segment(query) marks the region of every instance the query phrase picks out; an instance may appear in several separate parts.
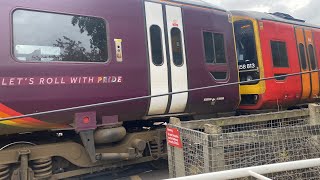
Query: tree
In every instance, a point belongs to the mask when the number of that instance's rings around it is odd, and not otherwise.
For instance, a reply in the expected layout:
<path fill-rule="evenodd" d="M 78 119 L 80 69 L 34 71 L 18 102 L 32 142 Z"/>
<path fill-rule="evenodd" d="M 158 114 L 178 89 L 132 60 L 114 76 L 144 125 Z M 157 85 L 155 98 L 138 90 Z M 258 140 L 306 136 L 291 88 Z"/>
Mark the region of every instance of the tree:
<path fill-rule="evenodd" d="M 83 61 L 85 62 L 89 60 L 87 56 L 85 51 L 86 51 L 84 47 L 80 46 L 83 44 L 79 41 L 77 42 L 65 36 L 63 36 L 63 39 L 59 38 L 59 39 L 55 41 L 58 43 L 53 45 L 56 47 L 58 47 L 64 49 L 64 51 L 61 55 L 59 59 L 61 61 L 74 61 L 75 59 L 78 61 Z"/>
<path fill-rule="evenodd" d="M 80 33 L 87 33 L 88 36 L 91 36 L 90 43 L 90 47 L 91 49 L 89 53 L 83 46 L 82 42 L 73 40 L 65 36 L 56 40 L 57 43 L 53 45 L 57 47 L 63 48 L 63 52 L 59 59 L 59 60 L 64 61 L 84 61 L 88 62 L 93 61 L 105 61 L 107 58 L 107 43 L 106 28 L 105 23 L 102 19 L 92 18 L 93 17 L 74 16 L 71 21 L 73 26 L 78 26 L 80 30 Z"/>

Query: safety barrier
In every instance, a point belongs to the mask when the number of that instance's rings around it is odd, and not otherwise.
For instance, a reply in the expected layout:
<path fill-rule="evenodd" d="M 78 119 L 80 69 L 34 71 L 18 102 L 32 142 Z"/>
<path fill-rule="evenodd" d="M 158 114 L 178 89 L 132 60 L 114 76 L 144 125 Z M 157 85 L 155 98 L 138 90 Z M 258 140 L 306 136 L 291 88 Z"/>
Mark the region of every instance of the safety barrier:
<path fill-rule="evenodd" d="M 320 179 L 320 163 L 315 163 L 320 157 L 320 106 L 315 104 L 310 104 L 308 109 L 303 109 L 254 115 L 204 120 L 188 122 L 180 122 L 179 119 L 172 118 L 170 123 L 167 127 L 168 156 L 170 177 L 177 177 L 190 176 L 189 178 L 200 179 L 207 177 L 214 179 L 235 179 L 250 176 L 262 179 Z M 203 173 L 213 173 L 200 176 L 191 176 Z M 278 168 L 282 166 L 286 168 Z M 228 174 L 233 176 L 226 176 Z"/>

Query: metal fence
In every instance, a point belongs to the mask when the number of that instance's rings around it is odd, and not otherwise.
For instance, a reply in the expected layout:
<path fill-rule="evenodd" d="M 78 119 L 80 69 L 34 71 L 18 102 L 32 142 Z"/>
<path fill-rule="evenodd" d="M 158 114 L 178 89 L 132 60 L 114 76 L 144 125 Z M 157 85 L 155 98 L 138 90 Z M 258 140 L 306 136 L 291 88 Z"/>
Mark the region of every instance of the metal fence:
<path fill-rule="evenodd" d="M 308 109 L 297 110 L 246 116 L 224 118 L 182 123 L 176 119 L 172 119 L 172 123 L 168 125 L 168 129 L 176 131 L 174 135 L 167 131 L 167 136 L 171 136 L 174 139 L 168 139 L 168 145 L 169 167 L 170 177 L 180 177 L 212 172 L 216 172 L 257 166 L 319 158 L 320 158 L 320 147 L 319 143 L 320 137 L 320 106 L 311 103 Z M 266 177 L 273 179 L 320 179 L 320 167 L 312 167 L 303 169 L 267 174 L 262 174 Z M 173 141 L 179 141 L 176 145 Z M 248 177 L 244 179 L 254 179 Z"/>

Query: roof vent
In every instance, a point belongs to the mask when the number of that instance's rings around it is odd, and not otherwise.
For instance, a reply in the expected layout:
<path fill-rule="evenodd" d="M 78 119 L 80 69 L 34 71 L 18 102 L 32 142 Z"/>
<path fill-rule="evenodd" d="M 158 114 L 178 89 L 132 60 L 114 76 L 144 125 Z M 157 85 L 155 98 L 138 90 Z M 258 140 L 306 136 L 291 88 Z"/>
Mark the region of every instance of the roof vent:
<path fill-rule="evenodd" d="M 271 14 L 278 17 L 288 20 L 296 21 L 299 22 L 303 22 L 304 24 L 305 20 L 297 19 L 288 14 L 283 13 L 279 12 L 274 12 L 276 13 L 269 13 Z"/>

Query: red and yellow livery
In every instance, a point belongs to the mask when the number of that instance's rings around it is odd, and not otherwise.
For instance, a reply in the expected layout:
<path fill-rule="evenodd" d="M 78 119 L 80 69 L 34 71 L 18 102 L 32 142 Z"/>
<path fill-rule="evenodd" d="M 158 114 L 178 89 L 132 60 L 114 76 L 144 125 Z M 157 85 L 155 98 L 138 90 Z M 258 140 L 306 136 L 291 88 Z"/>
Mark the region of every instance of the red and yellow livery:
<path fill-rule="evenodd" d="M 288 15 L 280 13 L 271 14 L 254 12 L 245 12 L 233 11 L 234 19 L 235 39 L 236 39 L 240 79 L 242 81 L 248 81 L 252 82 L 242 84 L 241 89 L 242 102 L 239 109 L 248 110 L 288 107 L 309 102 L 313 102 L 318 98 L 319 92 L 319 72 L 307 73 L 318 69 L 320 38 L 319 27 L 306 23 L 302 20 L 295 19 Z M 251 81 L 252 80 L 270 77 L 275 77 L 275 80 L 260 81 Z M 286 75 L 300 72 L 305 73 L 299 76 L 284 76 Z"/>

